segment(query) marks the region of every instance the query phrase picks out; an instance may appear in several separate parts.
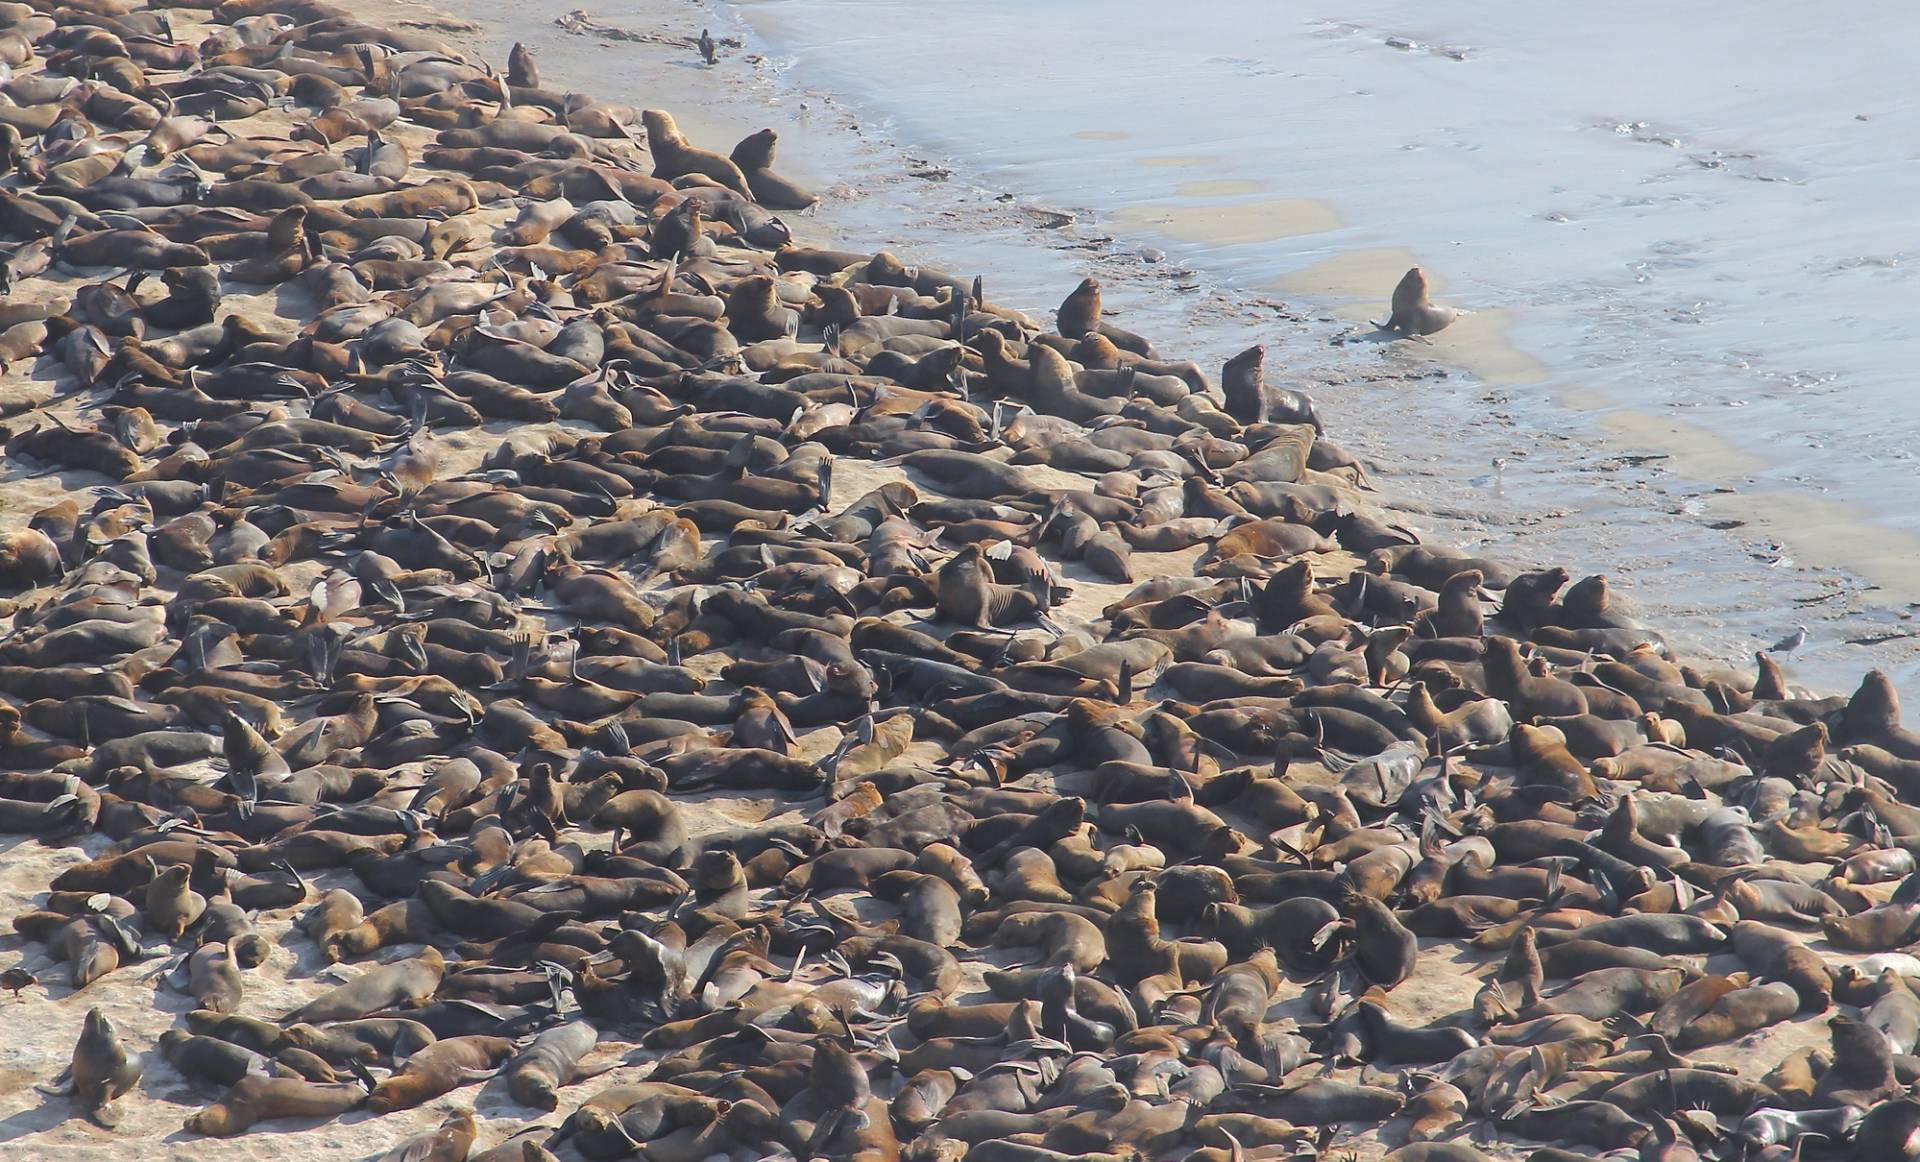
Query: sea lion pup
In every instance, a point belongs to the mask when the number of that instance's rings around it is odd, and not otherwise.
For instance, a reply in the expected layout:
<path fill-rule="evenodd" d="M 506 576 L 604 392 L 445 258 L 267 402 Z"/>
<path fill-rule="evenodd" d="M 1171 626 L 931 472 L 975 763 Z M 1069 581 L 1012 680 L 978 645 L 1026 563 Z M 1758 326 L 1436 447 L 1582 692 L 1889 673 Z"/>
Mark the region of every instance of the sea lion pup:
<path fill-rule="evenodd" d="M 598 1032 L 590 1023 L 578 1020 L 541 1033 L 509 1062 L 507 1069 L 509 1091 L 518 1102 L 538 1109 L 551 1110 L 557 1108 L 559 1088 L 592 1075 L 579 1067 L 579 1060 L 597 1044 Z"/>
<path fill-rule="evenodd" d="M 97 1123 L 110 1128 L 118 1123 L 118 1114 L 110 1105 L 139 1084 L 144 1072 L 141 1062 L 122 1045 L 112 1024 L 97 1005 L 88 1011 L 81 1034 L 74 1048 L 71 1067 L 47 1089 L 58 1092 L 69 1086 L 80 1102 L 84 1112 Z"/>
<path fill-rule="evenodd" d="M 731 153 L 730 159 L 743 173 L 755 200 L 770 210 L 802 210 L 819 201 L 816 195 L 772 171 L 778 135 L 771 129 L 763 129 L 741 140 Z"/>
<path fill-rule="evenodd" d="M 429 947 L 419 956 L 379 966 L 286 1015 L 280 1022 L 283 1026 L 298 1023 L 320 1024 L 361 1018 L 389 1009 L 424 1004 L 437 990 L 445 970 L 445 959 L 437 949 Z"/>
<path fill-rule="evenodd" d="M 735 162 L 715 152 L 696 148 L 682 135 L 670 114 L 661 110 L 649 109 L 641 112 L 648 148 L 654 160 L 654 177 L 669 181 L 690 175 L 704 176 L 746 197 L 753 197 L 744 174 Z"/>
<path fill-rule="evenodd" d="M 1408 270 L 1393 291 L 1390 318 L 1375 325 L 1408 337 L 1433 334 L 1449 326 L 1458 317 L 1458 311 L 1452 308 L 1435 306 L 1430 300 L 1428 281 L 1423 271 L 1417 266 Z"/>

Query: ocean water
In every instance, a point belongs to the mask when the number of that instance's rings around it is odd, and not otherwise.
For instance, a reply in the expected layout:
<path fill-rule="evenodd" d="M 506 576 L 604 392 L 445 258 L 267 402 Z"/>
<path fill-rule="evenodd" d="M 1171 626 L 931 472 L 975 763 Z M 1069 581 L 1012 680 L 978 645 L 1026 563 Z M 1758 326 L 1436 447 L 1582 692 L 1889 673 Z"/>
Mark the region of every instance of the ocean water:
<path fill-rule="evenodd" d="M 1384 493 L 1433 533 L 1531 562 L 1607 574 L 1640 612 L 1696 650 L 1735 660 L 1805 622 L 1811 634 L 1788 673 L 1820 688 L 1848 688 L 1869 665 L 1888 668 L 1904 690 L 1920 690 L 1920 649 L 1910 603 L 1920 602 L 1920 510 L 1912 477 L 1920 414 L 1909 365 L 1920 350 L 1912 208 L 1920 179 L 1920 98 L 1905 60 L 1920 8 L 1877 5 L 1870 25 L 1778 1 L 1540 6 L 1502 0 L 1462 7 L 1370 0 L 1323 6 L 1239 0 L 1180 5 L 1139 0 L 762 0 L 698 5 L 650 0 L 594 9 L 595 19 L 705 24 L 742 39 L 715 68 L 638 79 L 621 68 L 618 47 L 567 39 L 566 83 L 640 105 L 692 94 L 695 138 L 770 124 L 782 133 L 782 163 L 829 194 L 795 229 L 986 274 L 993 298 L 1044 311 L 1087 272 L 1102 276 L 1111 308 L 1170 352 L 1214 363 L 1254 340 L 1269 344 L 1269 376 L 1315 392 L 1334 436 L 1370 459 Z M 1411 264 L 1427 270 L 1439 300 L 1471 312 L 1431 342 L 1382 343 L 1368 325 Z M 545 29 L 556 6 L 534 3 L 507 13 L 465 11 L 503 36 Z"/>

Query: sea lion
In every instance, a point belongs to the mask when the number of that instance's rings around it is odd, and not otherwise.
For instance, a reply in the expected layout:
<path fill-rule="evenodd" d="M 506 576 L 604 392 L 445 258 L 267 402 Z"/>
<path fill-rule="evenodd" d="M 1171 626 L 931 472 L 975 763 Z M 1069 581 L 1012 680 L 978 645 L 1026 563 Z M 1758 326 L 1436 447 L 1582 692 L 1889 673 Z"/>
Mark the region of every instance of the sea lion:
<path fill-rule="evenodd" d="M 730 160 L 741 170 L 756 201 L 772 210 L 802 210 L 817 203 L 817 196 L 785 178 L 773 172 L 777 135 L 772 129 L 763 129 L 741 140 L 731 153 Z"/>
<path fill-rule="evenodd" d="M 279 1068 L 265 1056 L 245 1047 L 211 1037 L 170 1029 L 160 1035 L 159 1046 L 170 1063 L 190 1080 L 211 1082 L 224 1090 L 236 1084 L 245 1076 L 269 1074 Z"/>
<path fill-rule="evenodd" d="M 1697 665 L 1631 614 L 1622 576 L 1513 563 L 1428 540 L 1377 507 L 1307 392 L 1267 383 L 1257 336 L 1233 343 L 1219 383 L 1114 324 L 1110 273 L 1024 312 L 991 286 L 896 255 L 797 245 L 777 215 L 814 197 L 778 174 L 771 130 L 722 156 L 691 147 L 667 119 L 544 87 L 524 45 L 498 70 L 424 29 L 347 20 L 320 5 L 227 0 L 202 21 L 93 0 L 42 12 L 0 1 L 0 233 L 0 347 L 34 412 L 5 435 L 26 469 L 110 475 L 0 537 L 1 691 L 0 828 L 84 846 L 14 926 L 95 990 L 160 938 L 200 1004 L 160 1047 L 194 1077 L 229 1089 L 195 1124 L 224 1134 L 266 1117 L 416 1104 L 504 1065 L 515 1102 L 554 1108 L 608 1021 L 637 1024 L 648 1076 L 587 1097 L 550 1145 L 594 1158 L 801 1155 L 886 1159 L 1235 1158 L 1304 1148 L 1344 1121 L 1369 1157 L 1405 1128 L 1409 1159 L 1506 1156 L 1528 1135 L 1676 1159 L 1738 1112 L 1751 1153 L 1784 1154 L 1810 1133 L 1898 1154 L 1915 1124 L 1900 1087 L 1920 1025 L 1901 952 L 1838 968 L 1834 949 L 1904 947 L 1913 932 L 1920 751 L 1884 674 L 1830 698 L 1795 687 L 1783 653 L 1742 668 Z M 329 961 L 432 948 L 269 1008 L 283 1023 L 215 1011 L 284 992 L 275 919 L 287 914 Z M 486 1106 L 382 1138 L 398 1158 L 470 1155 Z M 1409 275 L 1382 336 L 1423 334 L 1453 318 Z M 1733 1077 L 1680 1054 L 1777 1023 Z M 222 298 L 222 278 L 292 284 L 268 315 Z M 1852 1007 L 1824 1045 L 1773 1059 L 1836 999 Z M 1506 954 L 1487 980 L 1427 971 L 1469 946 Z M 482 1152 L 492 1162 L 551 1159 L 544 1130 Z M 710 35 L 634 52 L 721 54 Z M 249 117 L 276 101 L 294 110 L 290 134 Z M 136 273 L 65 284 L 76 262 Z M 1121 596 L 1074 591 L 1152 572 Z"/>
<path fill-rule="evenodd" d="M 1389 318 L 1377 326 L 1409 337 L 1433 334 L 1450 325 L 1458 316 L 1456 309 L 1434 306 L 1429 297 L 1428 281 L 1422 269 L 1416 266 L 1408 270 L 1394 289 Z"/>
<path fill-rule="evenodd" d="M 287 1014 L 281 1020 L 282 1025 L 352 1020 L 388 1009 L 426 1001 L 438 987 L 445 969 L 445 960 L 438 950 L 430 947 L 419 956 L 377 967 Z"/>
<path fill-rule="evenodd" d="M 98 1006 L 89 1009 L 74 1049 L 71 1066 L 65 1075 L 84 1112 L 93 1120 L 110 1128 L 118 1123 L 119 1115 L 112 1104 L 138 1086 L 144 1072 L 141 1061 L 123 1046 L 113 1025 Z"/>
<path fill-rule="evenodd" d="M 509 1090 L 517 1101 L 536 1108 L 550 1110 L 557 1107 L 557 1089 L 584 1076 L 579 1069 L 579 1060 L 598 1041 L 598 1032 L 587 1021 L 575 1021 L 542 1033 L 515 1056 L 506 1067 Z"/>
<path fill-rule="evenodd" d="M 746 179 L 736 162 L 713 152 L 696 148 L 682 135 L 670 114 L 662 110 L 650 109 L 641 113 L 649 149 L 653 157 L 656 177 L 669 180 L 695 174 L 706 177 L 745 197 L 753 196 Z"/>
<path fill-rule="evenodd" d="M 296 1078 L 248 1075 L 232 1087 L 217 1102 L 186 1118 L 184 1128 L 190 1132 L 219 1138 L 240 1134 L 261 1120 L 282 1117 L 331 1117 L 359 1107 L 367 1100 L 367 1091 L 359 1082 L 319 1084 Z"/>
<path fill-rule="evenodd" d="M 436 1128 L 398 1145 L 383 1158 L 381 1162 L 466 1162 L 477 1133 L 474 1111 L 470 1109 L 458 1109 L 453 1112 Z"/>
<path fill-rule="evenodd" d="M 381 1114 L 415 1107 L 479 1078 L 492 1075 L 504 1059 L 513 1052 L 514 1042 L 507 1038 L 483 1036 L 458 1036 L 438 1040 L 412 1054 L 397 1072 L 375 1085 L 366 1098 L 368 1107 Z"/>
<path fill-rule="evenodd" d="M 540 87 L 537 65 L 531 52 L 524 43 L 515 42 L 508 54 L 507 83 L 516 88 L 536 89 Z"/>

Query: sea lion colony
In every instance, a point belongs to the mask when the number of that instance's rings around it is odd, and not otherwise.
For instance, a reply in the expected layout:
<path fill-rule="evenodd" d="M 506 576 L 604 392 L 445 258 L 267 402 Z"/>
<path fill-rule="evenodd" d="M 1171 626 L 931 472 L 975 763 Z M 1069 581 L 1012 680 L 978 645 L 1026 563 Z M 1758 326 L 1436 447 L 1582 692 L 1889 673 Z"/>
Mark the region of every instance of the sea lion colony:
<path fill-rule="evenodd" d="M 1045 323 L 987 302 L 980 286 L 892 258 L 795 246 L 771 210 L 811 200 L 774 170 L 770 131 L 724 156 L 688 144 L 668 118 L 541 87 L 532 55 L 518 50 L 505 77 L 422 36 L 362 23 L 324 4 L 240 0 L 211 13 L 96 0 L 1 5 L 5 358 L 42 389 L 8 431 L 14 463 L 94 475 L 5 539 L 14 628 L 0 643 L 0 828 L 83 849 L 12 924 L 29 942 L 6 987 L 72 980 L 75 1008 L 152 962 L 195 1007 L 153 1044 L 132 1044 L 96 1009 L 73 1053 L 75 1110 L 112 1123 L 166 1067 L 208 1092 L 187 1131 L 236 1135 L 263 1118 L 385 1115 L 500 1073 L 536 1125 L 484 1157 L 1006 1159 L 1279 1158 L 1341 1139 L 1397 1159 L 1917 1157 L 1918 929 L 1920 746 L 1878 673 L 1848 699 L 1806 696 L 1763 654 L 1756 674 L 1684 666 L 1622 610 L 1602 578 L 1519 570 L 1420 541 L 1357 502 L 1358 465 L 1323 437 L 1310 398 L 1265 384 L 1256 347 L 1210 378 L 1106 320 L 1090 279 Z M 293 981 L 295 1007 L 256 1000 L 289 917 L 291 951 L 352 975 Z M 495 1133 L 460 1109 L 394 1156 L 459 1160 Z M 1803 1030 L 1797 1050 L 1741 1071 L 1713 1063 L 1729 1043 L 1775 1025 Z M 1415 971 L 1473 998 L 1439 1014 L 1408 1011 Z M 1394 297 L 1401 330 L 1439 320 L 1414 274 Z M 638 1043 L 624 1059 L 592 1060 L 602 1040 Z"/>

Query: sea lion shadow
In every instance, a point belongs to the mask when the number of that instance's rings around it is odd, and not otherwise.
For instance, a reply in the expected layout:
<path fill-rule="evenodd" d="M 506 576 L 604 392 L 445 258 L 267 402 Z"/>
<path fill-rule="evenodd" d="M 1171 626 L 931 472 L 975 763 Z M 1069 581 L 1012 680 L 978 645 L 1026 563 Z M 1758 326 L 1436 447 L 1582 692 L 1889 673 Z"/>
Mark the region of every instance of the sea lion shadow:
<path fill-rule="evenodd" d="M 184 989 L 168 982 L 169 972 L 163 972 L 153 982 L 153 1004 L 157 1010 L 181 1016 L 200 1007 L 194 996 Z M 144 958 L 131 967 L 143 977 L 151 973 L 160 972 L 180 954 L 171 944 L 146 946 Z M 183 980 L 185 975 L 185 962 L 181 961 L 181 971 Z"/>
<path fill-rule="evenodd" d="M 311 320 L 321 306 L 308 289 L 293 283 L 281 283 L 273 289 L 273 316 L 280 318 L 286 318 L 304 321 Z"/>
<path fill-rule="evenodd" d="M 9 1143 L 30 1135 L 51 1130 L 73 1118 L 82 1116 L 75 1098 L 68 1095 L 43 1095 L 39 1103 L 0 1120 L 0 1143 Z"/>
<path fill-rule="evenodd" d="M 1344 333 L 1337 340 L 1338 345 L 1350 345 L 1358 343 L 1385 344 L 1404 341 L 1411 341 L 1410 337 L 1382 326 L 1372 325 L 1366 329 L 1358 329 Z"/>
<path fill-rule="evenodd" d="M 279 1117 L 262 1119 L 241 1132 L 246 1135 L 265 1134 L 278 1135 L 301 1134 L 329 1126 L 348 1127 L 381 1116 L 364 1109 L 356 1109 L 342 1115 L 297 1118 Z M 217 1140 L 187 1129 L 183 1126 L 160 1139 L 161 1143 L 209 1142 Z"/>
<path fill-rule="evenodd" d="M 363 958 L 367 964 L 357 967 L 354 962 L 342 961 L 337 964 L 328 961 L 320 945 L 294 926 L 280 945 L 293 953 L 293 963 L 286 968 L 285 977 L 288 981 L 316 979 L 331 968 L 344 968 L 338 980 L 328 980 L 330 984 L 352 979 L 367 967 L 379 962 L 377 956 Z M 311 904 L 310 900 L 294 911 L 296 917 Z"/>
<path fill-rule="evenodd" d="M 39 837 L 29 834 L 22 833 L 0 836 L 0 856 L 4 856 L 10 853 L 16 848 L 28 843 L 40 843 Z M 47 847 L 64 846 L 60 844 L 48 844 Z"/>
<path fill-rule="evenodd" d="M 0 484 L 36 479 L 50 479 L 58 481 L 65 491 L 75 493 L 87 492 L 100 487 L 118 485 L 118 481 L 104 473 L 86 469 L 56 468 L 25 457 L 8 456 L 5 466 L 0 468 Z M 15 425 L 17 431 L 21 425 Z"/>

